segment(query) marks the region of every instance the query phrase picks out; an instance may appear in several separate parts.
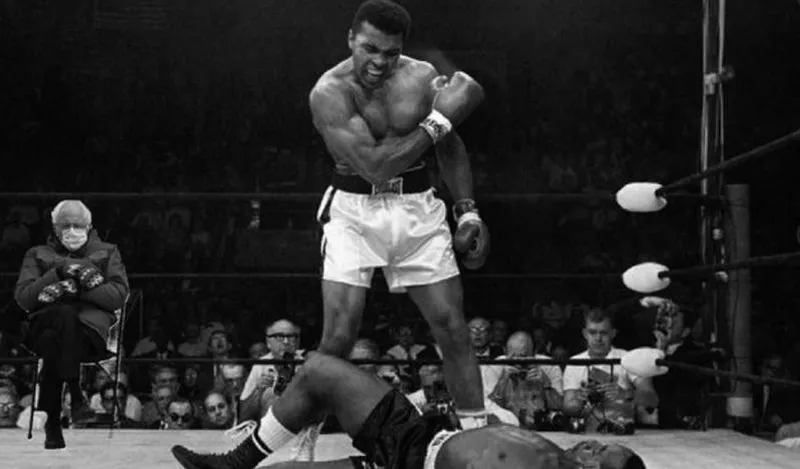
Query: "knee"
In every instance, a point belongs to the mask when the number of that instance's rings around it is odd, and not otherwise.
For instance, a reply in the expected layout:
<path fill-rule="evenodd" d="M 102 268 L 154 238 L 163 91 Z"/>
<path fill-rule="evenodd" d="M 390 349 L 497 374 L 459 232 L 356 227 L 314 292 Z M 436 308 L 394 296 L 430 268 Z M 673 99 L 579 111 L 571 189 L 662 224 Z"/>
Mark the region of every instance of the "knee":
<path fill-rule="evenodd" d="M 304 384 L 308 385 L 310 383 L 318 382 L 323 379 L 327 371 L 331 369 L 332 364 L 335 359 L 326 353 L 318 352 L 311 352 L 308 356 L 303 364 L 300 368 L 295 379 L 299 380 Z"/>
<path fill-rule="evenodd" d="M 460 311 L 451 307 L 443 307 L 428 315 L 428 320 L 431 331 L 438 342 L 444 341 L 460 343 L 461 342 L 469 342 L 469 335 L 467 325 Z"/>
<path fill-rule="evenodd" d="M 349 354 L 353 347 L 356 339 L 356 334 L 352 333 L 348 330 L 336 330 L 323 335 L 319 346 L 318 351 L 322 353 L 339 357 L 345 357 Z"/>
<path fill-rule="evenodd" d="M 78 308 L 76 308 L 70 305 L 63 305 L 55 311 L 52 317 L 52 324 L 55 328 L 60 329 L 67 327 L 71 327 L 80 323 L 79 312 Z"/>
<path fill-rule="evenodd" d="M 344 357 L 349 354 L 357 338 L 359 326 L 359 315 L 348 311 L 339 310 L 327 316 L 332 319 L 324 325 L 322 337 L 318 349 L 322 353 L 339 357 Z"/>

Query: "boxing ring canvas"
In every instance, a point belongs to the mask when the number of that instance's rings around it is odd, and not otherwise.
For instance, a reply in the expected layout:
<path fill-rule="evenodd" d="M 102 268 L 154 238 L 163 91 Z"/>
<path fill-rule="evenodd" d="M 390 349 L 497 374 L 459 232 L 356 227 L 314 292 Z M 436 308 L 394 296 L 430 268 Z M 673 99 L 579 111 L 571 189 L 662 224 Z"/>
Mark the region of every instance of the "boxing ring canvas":
<path fill-rule="evenodd" d="M 219 431 L 185 431 L 115 430 L 110 439 L 108 430 L 64 430 L 68 447 L 64 450 L 48 451 L 43 450 L 43 433 L 37 432 L 32 440 L 27 440 L 23 431 L 0 429 L 0 468 L 7 469 L 173 469 L 179 466 L 170 453 L 171 445 L 180 444 L 202 451 L 222 452 L 231 449 L 236 443 Z M 706 432 L 640 431 L 632 436 L 595 436 L 599 440 L 626 444 L 638 452 L 651 469 L 683 469 L 696 467 L 706 469 L 800 469 L 800 453 L 773 443 L 726 430 L 711 430 Z M 317 448 L 317 460 L 321 461 L 341 458 L 359 453 L 351 445 L 348 437 L 343 434 L 321 435 Z M 562 433 L 544 433 L 547 437 L 563 447 L 573 445 L 587 436 Z M 269 463 L 280 462 L 286 459 L 286 451 L 270 456 Z"/>

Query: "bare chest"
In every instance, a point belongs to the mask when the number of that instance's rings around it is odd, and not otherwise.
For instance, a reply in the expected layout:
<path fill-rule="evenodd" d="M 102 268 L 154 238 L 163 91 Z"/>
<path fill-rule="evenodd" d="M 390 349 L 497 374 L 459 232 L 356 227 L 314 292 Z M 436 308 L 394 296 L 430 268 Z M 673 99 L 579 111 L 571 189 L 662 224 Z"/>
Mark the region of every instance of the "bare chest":
<path fill-rule="evenodd" d="M 374 138 L 378 139 L 406 134 L 412 131 L 429 111 L 429 105 L 426 101 L 424 94 L 410 90 L 401 90 L 381 96 L 356 96 L 356 105 L 359 112 L 368 125 Z"/>

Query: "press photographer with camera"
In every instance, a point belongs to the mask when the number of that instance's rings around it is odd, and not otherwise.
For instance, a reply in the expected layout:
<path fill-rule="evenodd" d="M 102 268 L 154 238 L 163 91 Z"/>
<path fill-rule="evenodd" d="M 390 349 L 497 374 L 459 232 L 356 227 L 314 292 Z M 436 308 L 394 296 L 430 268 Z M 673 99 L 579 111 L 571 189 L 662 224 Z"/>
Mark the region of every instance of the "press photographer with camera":
<path fill-rule="evenodd" d="M 707 366 L 717 359 L 722 358 L 723 352 L 719 349 L 709 348 L 695 343 L 691 337 L 691 332 L 698 319 L 697 314 L 669 299 L 659 297 L 650 296 L 639 299 L 639 304 L 654 316 L 652 332 L 654 337 L 654 347 L 664 351 L 671 360 L 702 366 Z M 657 415 L 659 428 L 698 430 L 703 427 L 706 413 L 710 406 L 708 395 L 713 379 L 697 374 L 678 369 L 671 369 L 669 373 L 653 378 L 654 388 L 660 396 Z"/>
<path fill-rule="evenodd" d="M 564 399 L 563 409 L 566 415 L 572 418 L 572 432 L 631 432 L 634 419 L 636 406 L 651 407 L 658 407 L 658 397 L 650 380 L 628 374 L 621 366 L 599 365 L 567 366 L 564 371 L 563 379 Z M 606 359 L 621 358 L 627 351 L 615 348 L 612 344 L 617 331 L 614 326 L 614 314 L 612 310 L 592 309 L 585 313 L 583 335 L 587 345 L 587 350 L 570 358 L 575 359 Z"/>
<path fill-rule="evenodd" d="M 443 373 L 440 365 L 422 365 L 419 369 L 418 373 L 421 386 L 419 390 L 406 395 L 408 399 L 422 415 L 432 412 L 448 415 L 458 424 L 458 420 L 455 415 L 452 398 L 446 386 Z M 488 419 L 490 423 L 502 423 L 519 426 L 519 421 L 514 414 L 500 407 L 491 400 L 485 399 L 486 410 L 490 413 Z"/>
<path fill-rule="evenodd" d="M 250 420 L 259 420 L 267 411 L 274 400 L 283 392 L 296 371 L 297 366 L 291 365 L 268 365 L 256 364 L 252 368 L 243 387 L 240 398 L 240 416 L 239 421 Z M 299 327 L 287 319 L 280 319 L 266 326 L 266 335 L 269 352 L 260 358 L 266 360 L 273 359 L 302 360 L 304 356 L 304 351 L 298 349 L 301 331 Z"/>
<path fill-rule="evenodd" d="M 517 365 L 485 365 L 485 377 L 495 373 L 500 373 L 496 380 L 486 379 L 493 383 L 489 398 L 501 407 L 511 412 L 518 417 L 521 427 L 533 430 L 548 431 L 564 429 L 564 420 L 562 410 L 562 371 L 557 365 L 534 365 L 521 363 Z M 547 355 L 534 354 L 534 343 L 531 335 L 523 331 L 517 331 L 509 337 L 506 344 L 506 353 L 497 359 L 521 359 L 530 358 L 551 359 Z"/>

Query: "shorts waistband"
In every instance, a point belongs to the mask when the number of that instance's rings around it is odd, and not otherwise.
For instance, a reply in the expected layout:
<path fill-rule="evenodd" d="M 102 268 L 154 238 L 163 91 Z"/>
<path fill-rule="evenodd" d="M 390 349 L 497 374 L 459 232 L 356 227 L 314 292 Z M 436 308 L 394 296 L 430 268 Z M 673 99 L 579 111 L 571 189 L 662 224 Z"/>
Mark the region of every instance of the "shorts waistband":
<path fill-rule="evenodd" d="M 400 174 L 396 177 L 377 185 L 373 185 L 357 175 L 343 175 L 338 173 L 334 173 L 331 186 L 336 189 L 345 192 L 357 194 L 375 195 L 384 194 L 407 194 L 422 193 L 428 191 L 432 186 L 427 172 L 423 168 Z"/>

